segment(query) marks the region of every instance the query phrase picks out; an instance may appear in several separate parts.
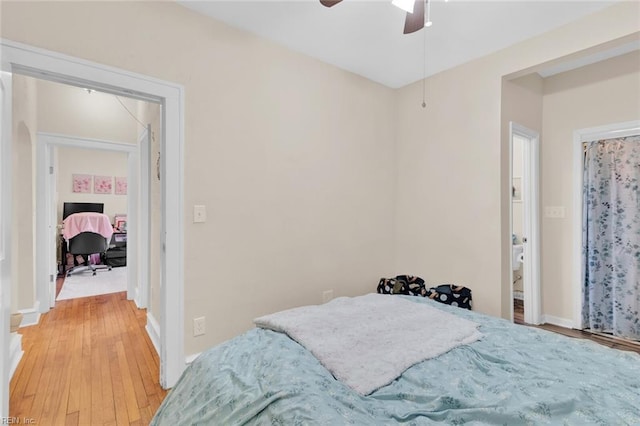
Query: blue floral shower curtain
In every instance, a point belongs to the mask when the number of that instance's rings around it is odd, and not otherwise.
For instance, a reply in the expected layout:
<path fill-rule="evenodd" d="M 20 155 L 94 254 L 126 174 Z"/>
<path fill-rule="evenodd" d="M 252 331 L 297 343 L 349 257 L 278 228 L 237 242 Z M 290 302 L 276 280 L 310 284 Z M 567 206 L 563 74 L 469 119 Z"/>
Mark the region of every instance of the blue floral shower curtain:
<path fill-rule="evenodd" d="M 589 142 L 585 154 L 583 197 L 583 327 L 598 331 L 612 333 L 617 336 L 640 341 L 640 135 L 630 137 Z"/>

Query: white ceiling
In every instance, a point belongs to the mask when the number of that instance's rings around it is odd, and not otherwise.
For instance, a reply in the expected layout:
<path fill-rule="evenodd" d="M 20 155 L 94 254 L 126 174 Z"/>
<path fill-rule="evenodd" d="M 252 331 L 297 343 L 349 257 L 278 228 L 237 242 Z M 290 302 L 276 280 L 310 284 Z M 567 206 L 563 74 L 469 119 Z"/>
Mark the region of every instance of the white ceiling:
<path fill-rule="evenodd" d="M 529 0 L 491 1 L 434 0 L 430 9 L 433 26 L 409 35 L 403 35 L 405 13 L 391 4 L 391 0 L 364 1 L 360 0 L 345 0 L 331 8 L 324 7 L 316 0 L 281 1 L 264 0 L 260 1 L 178 1 L 184 6 L 238 28 L 246 30 L 292 49 L 393 88 L 401 87 L 421 79 L 424 72 L 423 47 L 426 39 L 426 76 L 431 75 L 517 43 L 607 7 L 620 0 L 552 1 L 533 1 Z"/>

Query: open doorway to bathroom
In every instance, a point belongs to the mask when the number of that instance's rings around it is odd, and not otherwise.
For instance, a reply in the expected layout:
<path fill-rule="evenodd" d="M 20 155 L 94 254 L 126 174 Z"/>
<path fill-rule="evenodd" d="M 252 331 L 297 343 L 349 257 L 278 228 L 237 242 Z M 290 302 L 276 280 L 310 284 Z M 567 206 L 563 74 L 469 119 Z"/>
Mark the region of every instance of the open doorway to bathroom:
<path fill-rule="evenodd" d="M 512 220 L 512 255 L 511 259 L 512 277 L 512 283 L 514 322 L 519 323 L 524 323 L 524 289 L 523 285 L 524 269 L 524 244 L 528 238 L 524 235 L 523 225 L 524 223 L 522 174 L 524 166 L 523 149 L 526 139 L 516 133 L 512 139 L 512 183 L 511 198 Z"/>
<path fill-rule="evenodd" d="M 515 323 L 540 324 L 539 243 L 539 137 L 538 133 L 511 121 L 510 128 L 511 162 L 511 233 L 512 237 L 511 272 L 513 311 L 513 319 Z"/>

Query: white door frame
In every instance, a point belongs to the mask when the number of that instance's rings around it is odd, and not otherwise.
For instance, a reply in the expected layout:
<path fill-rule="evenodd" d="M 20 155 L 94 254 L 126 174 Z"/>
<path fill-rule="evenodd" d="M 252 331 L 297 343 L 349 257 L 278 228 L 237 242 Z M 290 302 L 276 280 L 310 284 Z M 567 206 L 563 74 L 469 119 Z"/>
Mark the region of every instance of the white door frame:
<path fill-rule="evenodd" d="M 150 163 L 151 159 L 150 146 L 150 140 L 151 130 L 149 124 L 140 135 L 138 139 L 139 155 L 139 181 L 140 189 L 139 210 L 140 216 L 139 225 L 139 237 L 140 245 L 138 249 L 143 255 L 139 256 L 140 261 L 138 265 L 138 284 L 136 294 L 134 299 L 138 308 L 147 308 L 149 295 L 150 241 L 150 231 L 151 223 L 149 219 L 150 215 Z"/>
<path fill-rule="evenodd" d="M 582 290 L 583 270 L 582 247 L 583 242 L 582 227 L 583 216 L 582 212 L 583 180 L 583 142 L 606 139 L 619 138 L 640 134 L 640 119 L 631 121 L 575 130 L 573 134 L 573 154 L 574 158 L 573 173 L 573 208 L 574 212 L 573 217 L 573 289 L 574 303 L 573 328 L 582 329 Z"/>
<path fill-rule="evenodd" d="M 161 103 L 163 129 L 161 142 L 162 158 L 162 247 L 160 295 L 161 300 L 160 337 L 160 384 L 165 388 L 170 388 L 176 383 L 185 367 L 184 342 L 184 282 L 183 232 L 184 226 L 183 209 L 184 89 L 180 85 L 140 74 L 0 38 L 1 58 L 1 69 L 10 73 L 14 72 L 114 94 Z M 3 134 L 2 145 L 11 144 L 11 136 Z M 9 341 L 3 337 L 1 350 L 8 351 Z M 2 203 L 10 203 L 10 194 L 2 193 Z M 9 284 L 2 281 L 3 294 Z M 3 397 L 8 399 L 8 390 L 3 390 Z M 9 384 L 2 382 L 3 387 Z"/>
<path fill-rule="evenodd" d="M 11 239 L 12 189 L 11 185 L 12 169 L 12 148 L 11 144 L 12 132 L 12 78 L 10 73 L 2 71 L 0 82 L 0 136 L 1 140 L 0 149 L 0 340 L 1 344 L 0 357 L 0 419 L 6 419 L 9 415 L 9 388 L 11 376 L 10 371 L 10 336 L 11 292 Z"/>
<path fill-rule="evenodd" d="M 53 202 L 54 194 L 50 181 L 56 177 L 58 172 L 52 162 L 54 147 L 64 147 L 127 153 L 128 171 L 128 180 L 127 203 L 128 210 L 127 275 L 127 297 L 130 301 L 138 293 L 137 266 L 148 253 L 138 251 L 139 244 L 146 244 L 137 238 L 139 226 L 138 199 L 138 146 L 132 144 L 83 138 L 65 135 L 38 132 L 36 148 L 36 241 L 42 241 L 47 243 L 36 245 L 36 296 L 39 303 L 41 313 L 47 312 L 50 307 L 55 307 L 56 242 L 53 238 L 59 238 L 57 230 L 57 209 Z M 144 198 L 147 194 L 139 194 Z"/>
<path fill-rule="evenodd" d="M 539 207 L 540 203 L 539 176 L 540 171 L 539 164 L 539 134 L 534 131 L 514 122 L 510 122 L 509 129 L 509 184 L 512 185 L 513 179 L 513 136 L 517 135 L 528 140 L 523 147 L 523 170 L 522 183 L 523 211 L 524 215 L 523 226 L 523 235 L 527 239 L 523 242 L 524 264 L 523 282 L 524 304 L 524 321 L 529 324 L 541 324 L 540 262 L 540 228 Z M 513 321 L 513 269 L 510 264 L 511 317 Z M 513 230 L 513 209 L 512 202 L 509 211 L 510 230 Z M 513 263 L 513 249 L 510 258 Z"/>

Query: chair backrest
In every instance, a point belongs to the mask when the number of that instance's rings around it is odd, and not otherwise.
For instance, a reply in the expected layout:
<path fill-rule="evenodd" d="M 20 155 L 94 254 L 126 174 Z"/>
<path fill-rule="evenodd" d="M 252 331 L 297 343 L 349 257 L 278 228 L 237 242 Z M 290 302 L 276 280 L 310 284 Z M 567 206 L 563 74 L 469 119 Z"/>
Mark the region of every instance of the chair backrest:
<path fill-rule="evenodd" d="M 105 253 L 108 248 L 108 243 L 104 236 L 91 232 L 83 232 L 78 234 L 69 240 L 68 251 L 75 255 L 86 255 L 98 253 Z"/>

